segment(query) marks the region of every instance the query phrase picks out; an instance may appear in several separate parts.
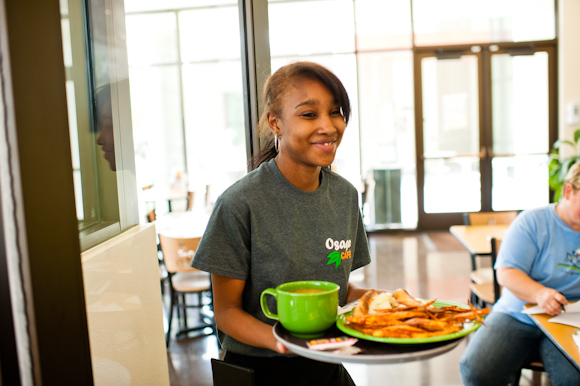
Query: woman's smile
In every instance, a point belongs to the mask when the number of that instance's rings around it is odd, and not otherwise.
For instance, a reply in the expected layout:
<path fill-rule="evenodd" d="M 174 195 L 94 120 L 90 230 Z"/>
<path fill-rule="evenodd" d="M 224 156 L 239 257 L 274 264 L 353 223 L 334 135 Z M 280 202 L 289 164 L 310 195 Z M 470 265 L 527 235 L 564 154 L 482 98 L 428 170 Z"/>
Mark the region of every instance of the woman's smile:
<path fill-rule="evenodd" d="M 336 150 L 336 145 L 335 147 L 336 140 L 332 141 L 314 143 L 315 146 L 323 152 L 335 152 Z"/>

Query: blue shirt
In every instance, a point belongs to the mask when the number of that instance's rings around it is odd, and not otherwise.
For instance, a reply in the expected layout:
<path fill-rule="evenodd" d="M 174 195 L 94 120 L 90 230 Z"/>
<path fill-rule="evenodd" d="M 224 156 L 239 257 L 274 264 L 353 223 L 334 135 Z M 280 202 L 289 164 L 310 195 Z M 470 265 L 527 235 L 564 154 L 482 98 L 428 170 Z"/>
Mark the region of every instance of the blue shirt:
<path fill-rule="evenodd" d="M 501 244 L 499 254 L 494 268 L 506 267 L 519 269 L 544 286 L 555 289 L 561 293 L 570 301 L 580 300 L 580 232 L 575 231 L 560 219 L 555 210 L 556 203 L 547 206 L 522 212 L 511 224 Z M 494 311 L 504 312 L 524 323 L 533 324 L 530 318 L 521 312 L 526 302 L 518 298 L 506 288 L 503 288 L 501 297 L 493 307 Z"/>

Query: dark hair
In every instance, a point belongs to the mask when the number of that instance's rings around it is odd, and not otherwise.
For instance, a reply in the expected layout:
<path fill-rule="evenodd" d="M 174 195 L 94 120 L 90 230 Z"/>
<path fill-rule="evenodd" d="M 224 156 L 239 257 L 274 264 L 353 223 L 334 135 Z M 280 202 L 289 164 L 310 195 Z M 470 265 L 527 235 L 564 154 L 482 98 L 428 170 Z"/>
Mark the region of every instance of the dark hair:
<path fill-rule="evenodd" d="M 274 158 L 277 153 L 274 146 L 274 135 L 268 126 L 267 116 L 269 112 L 281 117 L 284 103 L 284 99 L 290 87 L 296 85 L 303 80 L 313 80 L 318 81 L 328 88 L 337 101 L 341 108 L 345 123 L 348 124 L 351 112 L 349 97 L 342 83 L 335 74 L 323 66 L 319 64 L 311 62 L 297 62 L 284 66 L 279 69 L 266 80 L 262 94 L 262 98 L 264 109 L 257 127 L 258 141 L 260 149 L 256 155 L 254 155 L 250 161 L 250 169 L 252 170 L 258 167 L 261 163 L 266 162 Z"/>

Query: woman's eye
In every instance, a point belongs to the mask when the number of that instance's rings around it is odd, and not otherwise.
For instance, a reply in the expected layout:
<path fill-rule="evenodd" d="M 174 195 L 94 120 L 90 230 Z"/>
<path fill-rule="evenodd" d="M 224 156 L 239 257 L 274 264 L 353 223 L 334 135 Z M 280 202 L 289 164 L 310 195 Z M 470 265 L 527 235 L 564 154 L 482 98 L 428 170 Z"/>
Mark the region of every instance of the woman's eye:
<path fill-rule="evenodd" d="M 310 118 L 312 118 L 316 116 L 314 113 L 303 113 L 302 116 Z"/>
<path fill-rule="evenodd" d="M 331 115 L 339 116 L 343 115 L 342 114 L 340 109 L 334 111 L 333 112 L 332 110 Z"/>

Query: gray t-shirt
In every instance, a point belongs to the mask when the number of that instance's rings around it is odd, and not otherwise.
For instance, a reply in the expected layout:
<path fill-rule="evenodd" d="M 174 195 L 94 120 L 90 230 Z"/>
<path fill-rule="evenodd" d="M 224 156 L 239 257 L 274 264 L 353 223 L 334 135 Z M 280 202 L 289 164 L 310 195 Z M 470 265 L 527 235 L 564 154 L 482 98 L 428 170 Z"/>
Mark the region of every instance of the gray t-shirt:
<path fill-rule="evenodd" d="M 243 307 L 249 314 L 266 323 L 273 325 L 275 321 L 264 316 L 260 306 L 260 295 L 265 288 L 273 288 L 285 282 L 304 280 L 322 280 L 340 284 L 339 302 L 342 306 L 346 301 L 350 272 L 369 263 L 370 257 L 367 238 L 358 204 L 358 192 L 347 180 L 325 168 L 321 171 L 321 184 L 315 192 L 308 192 L 298 189 L 282 176 L 275 162 L 271 160 L 250 173 L 227 189 L 217 200 L 208 224 L 192 263 L 195 268 L 216 274 L 246 281 L 243 296 Z M 273 356 L 278 354 L 270 350 L 248 346 L 220 332 L 220 338 L 225 349 L 238 354 L 257 356 Z M 268 295 L 270 311 L 276 312 L 275 301 Z"/>

